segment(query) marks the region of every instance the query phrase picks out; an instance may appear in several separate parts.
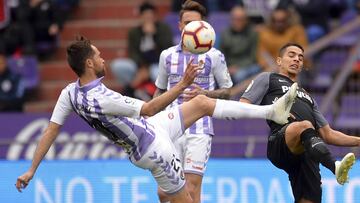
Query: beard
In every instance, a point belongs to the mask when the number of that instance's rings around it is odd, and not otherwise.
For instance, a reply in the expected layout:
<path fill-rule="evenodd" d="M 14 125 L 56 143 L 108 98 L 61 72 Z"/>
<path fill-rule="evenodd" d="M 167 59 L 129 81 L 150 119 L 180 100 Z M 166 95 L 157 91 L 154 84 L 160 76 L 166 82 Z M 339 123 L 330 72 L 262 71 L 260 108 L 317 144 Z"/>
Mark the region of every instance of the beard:
<path fill-rule="evenodd" d="M 97 79 L 98 78 L 105 76 L 106 72 L 105 73 L 105 68 L 104 68 L 100 71 L 96 72 Z"/>

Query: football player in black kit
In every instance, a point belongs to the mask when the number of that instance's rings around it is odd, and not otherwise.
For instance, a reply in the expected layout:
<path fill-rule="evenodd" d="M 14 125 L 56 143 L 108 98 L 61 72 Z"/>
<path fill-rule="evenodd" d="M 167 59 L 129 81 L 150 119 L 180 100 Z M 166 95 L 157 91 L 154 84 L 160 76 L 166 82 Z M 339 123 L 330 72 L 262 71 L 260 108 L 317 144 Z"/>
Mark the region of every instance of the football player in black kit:
<path fill-rule="evenodd" d="M 349 153 L 340 161 L 335 161 L 325 143 L 340 146 L 360 146 L 360 138 L 347 135 L 341 132 L 332 129 L 324 117 L 319 111 L 316 103 L 312 97 L 303 89 L 299 87 L 297 91 L 297 98 L 291 110 L 291 116 L 287 125 L 279 125 L 268 120 L 268 124 L 272 130 L 268 140 L 267 157 L 274 165 L 288 173 L 294 197 L 296 202 L 303 203 L 321 202 L 322 191 L 319 164 L 320 163 L 331 171 L 336 177 L 337 182 L 342 185 L 348 181 L 348 171 L 355 162 L 355 157 L 353 153 Z M 287 92 L 290 86 L 297 81 L 297 77 L 303 67 L 304 53 L 304 49 L 298 44 L 289 43 L 283 46 L 280 50 L 276 62 L 279 68 L 279 73 L 273 73 L 265 72 L 258 75 L 250 84 L 240 100 L 243 102 L 262 105 L 271 104 Z"/>

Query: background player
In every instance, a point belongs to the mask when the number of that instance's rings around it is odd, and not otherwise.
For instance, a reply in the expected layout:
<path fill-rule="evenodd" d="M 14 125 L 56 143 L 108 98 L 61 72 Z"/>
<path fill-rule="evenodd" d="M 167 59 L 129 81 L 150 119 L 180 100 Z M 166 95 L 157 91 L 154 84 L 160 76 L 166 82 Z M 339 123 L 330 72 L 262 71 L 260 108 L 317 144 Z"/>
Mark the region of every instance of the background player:
<path fill-rule="evenodd" d="M 319 171 L 319 162 L 334 173 L 339 184 L 344 184 L 348 179 L 348 171 L 355 162 L 355 157 L 353 153 L 347 154 L 341 162 L 334 160 L 324 142 L 335 145 L 344 146 L 360 146 L 360 138 L 349 136 L 331 128 L 323 115 L 319 112 L 318 107 L 314 99 L 303 89 L 299 88 L 297 91 L 297 97 L 294 105 L 291 110 L 291 123 L 283 126 L 270 121 L 268 123 L 271 129 L 271 134 L 268 139 L 267 155 L 269 159 L 274 165 L 288 173 L 295 199 L 295 202 L 321 202 L 322 191 L 321 188 L 321 177 Z M 242 102 L 265 105 L 271 104 L 288 91 L 290 86 L 297 81 L 297 77 L 303 66 L 304 54 L 304 50 L 300 45 L 291 43 L 283 46 L 279 51 L 279 56 L 276 61 L 279 68 L 279 73 L 262 73 L 254 79 L 240 99 Z"/>
<path fill-rule="evenodd" d="M 232 83 L 223 54 L 218 50 L 213 48 L 204 54 L 199 55 L 193 54 L 185 50 L 180 41 L 179 44 L 163 51 L 160 56 L 159 69 L 159 74 L 155 83 L 157 87 L 154 97 L 158 96 L 168 90 L 178 82 L 183 76 L 185 72 L 184 68 L 186 63 L 192 55 L 196 63 L 203 64 L 203 69 L 195 79 L 194 84 L 170 105 L 169 108 L 179 105 L 197 95 L 205 95 L 212 98 L 228 99 L 230 96 L 230 90 Z M 200 202 L 202 178 L 206 169 L 206 165 L 210 155 L 212 138 L 214 134 L 212 119 L 208 116 L 200 119 L 187 129 L 182 137 L 176 141 L 175 146 L 178 151 L 184 169 L 188 190 L 195 203 Z M 180 31 L 184 30 L 185 25 L 192 21 L 204 20 L 206 13 L 205 7 L 194 1 L 188 0 L 183 5 L 178 16 L 180 17 L 179 26 Z M 161 202 L 167 202 L 170 200 L 159 189 L 159 197 Z"/>
<path fill-rule="evenodd" d="M 88 40 L 82 37 L 67 47 L 67 60 L 73 71 L 78 75 L 79 79 L 62 90 L 54 110 L 48 126 L 43 133 L 36 148 L 31 166 L 28 171 L 17 178 L 16 188 L 20 191 L 28 185 L 43 158 L 56 138 L 68 115 L 73 111 L 86 121 L 91 126 L 104 134 L 109 139 L 123 148 L 129 154 L 129 158 L 132 163 L 141 168 L 150 170 L 160 188 L 170 196 L 172 202 L 193 202 L 185 187 L 185 182 L 182 167 L 177 162 L 178 156 L 172 142 L 183 134 L 184 130 L 190 126 L 199 118 L 208 115 L 218 118 L 230 118 L 234 119 L 244 117 L 264 118 L 274 120 L 280 123 L 285 123 L 295 97 L 295 84 L 291 92 L 274 105 L 260 107 L 233 101 L 216 100 L 200 95 L 185 104 L 175 108 L 156 114 L 167 106 L 182 93 L 185 88 L 191 84 L 200 69 L 197 65 L 193 65 L 192 60 L 188 63 L 185 75 L 177 85 L 162 95 L 146 103 L 117 93 L 105 87 L 101 81 L 105 73 L 105 64 L 98 49 Z M 146 119 L 140 116 L 152 116 Z"/>

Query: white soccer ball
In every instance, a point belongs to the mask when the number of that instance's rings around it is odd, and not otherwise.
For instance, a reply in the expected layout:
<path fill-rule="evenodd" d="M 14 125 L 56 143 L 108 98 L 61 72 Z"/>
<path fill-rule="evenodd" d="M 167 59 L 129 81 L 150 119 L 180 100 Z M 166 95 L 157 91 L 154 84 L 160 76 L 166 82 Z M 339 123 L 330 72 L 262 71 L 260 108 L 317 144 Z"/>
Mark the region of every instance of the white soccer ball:
<path fill-rule="evenodd" d="M 184 48 L 194 54 L 200 54 L 204 53 L 208 51 L 214 46 L 216 35 L 214 30 L 212 26 L 208 23 L 204 21 L 192 21 L 185 26 L 182 32 L 182 33 L 181 37 Z"/>

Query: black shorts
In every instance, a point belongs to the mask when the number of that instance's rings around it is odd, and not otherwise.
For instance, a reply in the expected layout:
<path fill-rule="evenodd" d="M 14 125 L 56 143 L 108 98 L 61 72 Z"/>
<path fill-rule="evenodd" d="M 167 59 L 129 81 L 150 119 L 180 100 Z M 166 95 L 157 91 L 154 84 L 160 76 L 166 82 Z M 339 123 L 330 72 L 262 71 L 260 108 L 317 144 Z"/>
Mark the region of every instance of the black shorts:
<path fill-rule="evenodd" d="M 319 163 L 315 162 L 304 153 L 300 155 L 294 155 L 289 149 L 286 144 L 285 139 L 285 131 L 288 125 L 286 125 L 280 130 L 276 133 L 270 135 L 268 140 L 267 155 L 268 159 L 277 167 L 284 170 L 289 175 L 289 179 L 291 183 L 292 190 L 296 203 L 302 198 L 316 202 L 321 203 L 322 192 L 321 185 L 321 178 L 320 174 Z"/>

